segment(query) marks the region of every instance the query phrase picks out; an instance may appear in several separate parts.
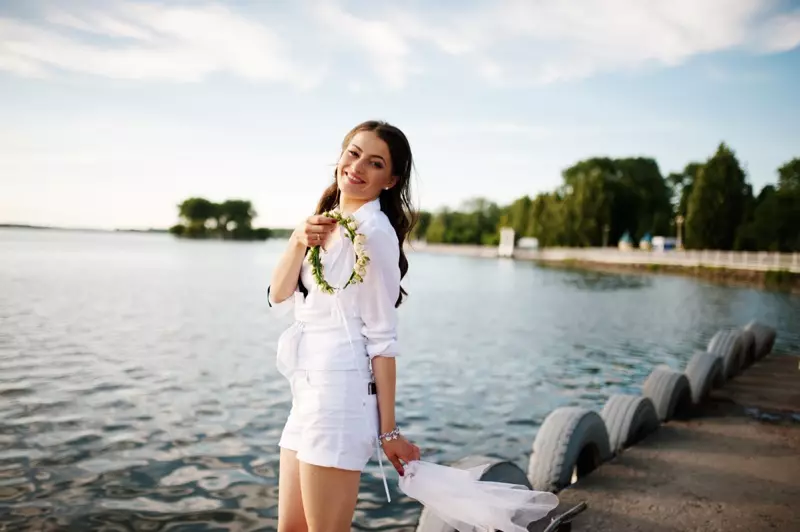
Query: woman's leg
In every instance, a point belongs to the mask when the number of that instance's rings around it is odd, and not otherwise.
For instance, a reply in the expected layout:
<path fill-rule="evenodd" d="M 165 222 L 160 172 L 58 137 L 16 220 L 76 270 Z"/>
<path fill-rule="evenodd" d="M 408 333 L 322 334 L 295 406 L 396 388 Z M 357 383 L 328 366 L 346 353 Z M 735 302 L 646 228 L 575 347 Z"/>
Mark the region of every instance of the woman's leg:
<path fill-rule="evenodd" d="M 280 454 L 279 491 L 278 514 L 278 532 L 304 532 L 308 530 L 301 493 L 300 474 L 300 463 L 296 457 L 297 452 L 281 447 Z"/>
<path fill-rule="evenodd" d="M 300 461 L 300 477 L 302 496 L 306 519 L 310 532 L 346 532 L 350 531 L 358 495 L 361 471 L 355 470 L 347 470 L 313 465 Z"/>

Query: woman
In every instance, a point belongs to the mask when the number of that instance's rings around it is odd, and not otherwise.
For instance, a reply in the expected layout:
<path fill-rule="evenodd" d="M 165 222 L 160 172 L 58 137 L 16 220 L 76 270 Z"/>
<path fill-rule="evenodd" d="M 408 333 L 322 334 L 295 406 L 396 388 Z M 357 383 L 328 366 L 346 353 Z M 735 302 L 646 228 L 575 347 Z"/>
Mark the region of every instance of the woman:
<path fill-rule="evenodd" d="M 294 312 L 295 322 L 281 337 L 278 348 L 278 366 L 290 382 L 293 396 L 292 408 L 281 437 L 278 525 L 280 531 L 307 530 L 349 530 L 357 501 L 360 473 L 375 452 L 382 467 L 381 450 L 402 477 L 405 463 L 420 459 L 419 448 L 407 440 L 395 427 L 395 358 L 397 354 L 397 310 L 405 293 L 399 283 L 409 267 L 402 246 L 412 226 L 409 190 L 412 155 L 408 140 L 398 128 L 383 122 L 367 121 L 353 128 L 345 137 L 332 184 L 323 193 L 315 213 L 295 229 L 271 279 L 268 296 L 270 307 Z M 331 211 L 353 219 L 361 236 L 353 245 L 343 224 L 323 213 Z M 355 251 L 363 251 L 369 260 L 357 263 Z M 347 285 L 356 271 L 361 281 Z M 316 253 L 318 258 L 316 272 L 313 262 Z M 330 284 L 334 293 L 324 290 Z"/>

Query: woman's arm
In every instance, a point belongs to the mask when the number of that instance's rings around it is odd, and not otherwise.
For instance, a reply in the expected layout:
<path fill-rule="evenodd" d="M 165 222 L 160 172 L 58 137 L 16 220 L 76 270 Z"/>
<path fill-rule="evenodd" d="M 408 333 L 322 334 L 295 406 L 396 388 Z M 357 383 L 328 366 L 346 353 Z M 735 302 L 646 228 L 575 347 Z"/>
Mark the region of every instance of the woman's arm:
<path fill-rule="evenodd" d="M 270 284 L 270 300 L 277 304 L 289 298 L 296 290 L 301 269 L 307 247 L 324 243 L 327 237 L 336 227 L 336 219 L 316 215 L 310 217 L 294 230 L 290 237 L 288 245 L 272 274 Z"/>
<path fill-rule="evenodd" d="M 377 398 L 379 414 L 380 435 L 395 430 L 396 355 L 398 355 L 397 342 L 397 328 L 398 320 L 396 302 L 400 293 L 399 245 L 395 234 L 378 229 L 368 236 L 365 247 L 370 260 L 360 292 L 359 303 L 363 322 L 362 333 L 366 340 L 366 351 L 372 362 L 372 368 L 376 383 Z M 418 447 L 401 436 L 396 439 L 382 441 L 384 453 L 402 477 L 403 467 L 401 460 L 407 463 L 419 458 L 420 452 Z"/>
<path fill-rule="evenodd" d="M 289 240 L 289 244 L 281 256 L 277 265 L 272 273 L 270 284 L 270 299 L 272 303 L 279 304 L 291 296 L 297 288 L 301 267 L 305 256 L 306 246 L 293 233 Z"/>
<path fill-rule="evenodd" d="M 396 427 L 395 412 L 396 370 L 396 361 L 394 357 L 375 356 L 372 361 L 372 366 L 376 384 L 380 424 L 379 431 L 383 434 L 391 431 Z"/>

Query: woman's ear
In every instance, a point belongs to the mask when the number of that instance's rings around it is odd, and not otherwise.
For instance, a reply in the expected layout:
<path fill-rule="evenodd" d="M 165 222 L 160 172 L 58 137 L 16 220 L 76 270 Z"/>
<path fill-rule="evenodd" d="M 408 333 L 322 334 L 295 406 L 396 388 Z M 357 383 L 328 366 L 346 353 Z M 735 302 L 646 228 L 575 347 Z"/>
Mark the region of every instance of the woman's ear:
<path fill-rule="evenodd" d="M 398 177 L 393 175 L 394 176 L 391 176 L 388 184 L 383 189 L 388 190 L 392 188 L 396 185 L 398 181 Z"/>

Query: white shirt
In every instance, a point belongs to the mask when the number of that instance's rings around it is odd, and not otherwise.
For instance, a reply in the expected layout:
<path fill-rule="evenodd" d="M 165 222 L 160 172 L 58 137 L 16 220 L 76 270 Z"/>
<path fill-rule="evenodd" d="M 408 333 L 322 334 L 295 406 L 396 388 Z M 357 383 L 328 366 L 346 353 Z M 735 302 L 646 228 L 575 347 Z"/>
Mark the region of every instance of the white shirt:
<path fill-rule="evenodd" d="M 362 283 L 352 284 L 332 295 L 321 291 L 314 281 L 309 263 L 305 259 L 301 268 L 301 280 L 308 293 L 305 297 L 298 288 L 287 300 L 277 303 L 268 295 L 268 303 L 275 313 L 286 315 L 293 310 L 296 330 L 298 323 L 302 332 L 296 344 L 296 369 L 332 370 L 361 369 L 367 366 L 367 361 L 377 356 L 397 356 L 397 310 L 395 306 L 400 292 L 399 242 L 394 229 L 380 207 L 379 198 L 359 207 L 352 215 L 357 224 L 356 232 L 366 236 L 365 249 L 369 260 Z M 329 249 L 320 251 L 324 277 L 332 287 L 341 287 L 349 278 L 354 266 L 355 254 L 352 243 L 341 226 L 337 226 L 338 232 L 330 240 Z"/>

